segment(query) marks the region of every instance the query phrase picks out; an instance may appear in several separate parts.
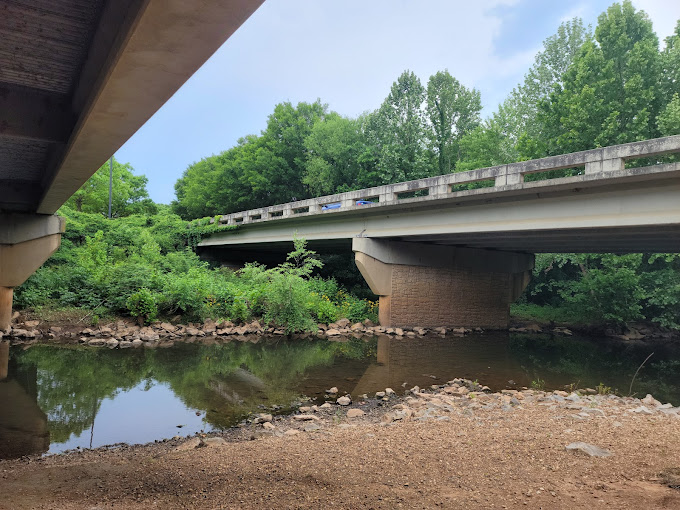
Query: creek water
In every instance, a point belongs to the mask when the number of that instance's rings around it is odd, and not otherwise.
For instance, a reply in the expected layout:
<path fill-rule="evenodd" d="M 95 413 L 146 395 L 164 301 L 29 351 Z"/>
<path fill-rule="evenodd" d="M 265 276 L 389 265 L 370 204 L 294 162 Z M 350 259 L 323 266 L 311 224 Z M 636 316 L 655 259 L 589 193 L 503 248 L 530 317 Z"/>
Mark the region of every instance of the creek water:
<path fill-rule="evenodd" d="M 341 395 L 349 393 L 355 398 L 391 387 L 400 394 L 415 385 L 426 387 L 459 377 L 477 380 L 494 390 L 535 386 L 550 389 L 597 387 L 600 383 L 626 395 L 637 367 L 651 352 L 655 352 L 636 377 L 632 390 L 639 397 L 651 392 L 657 399 L 680 406 L 680 348 L 634 345 L 603 339 L 498 333 L 487 333 L 462 337 L 429 336 L 421 338 L 367 337 L 338 340 L 290 340 L 261 337 L 256 343 L 233 341 L 202 343 L 178 342 L 169 347 L 115 350 L 72 345 L 1 346 L 0 375 L 0 458 L 11 458 L 29 454 L 57 453 L 76 448 L 89 448 L 118 443 L 140 443 L 232 427 L 254 412 L 288 413 L 307 400 L 323 404 L 329 387 L 337 386 Z"/>

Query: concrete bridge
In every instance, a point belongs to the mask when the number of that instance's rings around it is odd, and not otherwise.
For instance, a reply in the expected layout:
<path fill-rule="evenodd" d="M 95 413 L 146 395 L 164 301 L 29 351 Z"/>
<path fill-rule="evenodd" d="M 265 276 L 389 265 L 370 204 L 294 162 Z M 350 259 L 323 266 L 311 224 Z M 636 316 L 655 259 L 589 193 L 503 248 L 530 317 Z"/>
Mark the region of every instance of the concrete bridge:
<path fill-rule="evenodd" d="M 119 148 L 140 128 L 261 4 L 263 0 L 57 0 L 33 0 L 29 2 L 12 0 L 0 3 L 0 17 L 3 29 L 0 39 L 0 332 L 10 324 L 13 287 L 22 283 L 58 248 L 65 223 L 52 214 Z"/>
<path fill-rule="evenodd" d="M 218 222 L 240 228 L 213 235 L 199 244 L 205 254 L 233 261 L 262 260 L 271 251 L 289 251 L 294 235 L 307 239 L 311 247 L 354 251 L 356 264 L 374 293 L 380 296 L 380 322 L 387 326 L 459 326 L 504 327 L 508 324 L 510 303 L 517 299 L 528 284 L 536 252 L 680 252 L 680 163 L 662 163 L 662 156 L 680 151 L 680 135 L 377 187 L 224 215 Z M 569 168 L 580 169 L 578 176 L 540 179 L 549 171 Z M 460 189 L 461 184 L 482 183 L 478 189 Z M 373 202 L 357 206 L 357 201 Z"/>

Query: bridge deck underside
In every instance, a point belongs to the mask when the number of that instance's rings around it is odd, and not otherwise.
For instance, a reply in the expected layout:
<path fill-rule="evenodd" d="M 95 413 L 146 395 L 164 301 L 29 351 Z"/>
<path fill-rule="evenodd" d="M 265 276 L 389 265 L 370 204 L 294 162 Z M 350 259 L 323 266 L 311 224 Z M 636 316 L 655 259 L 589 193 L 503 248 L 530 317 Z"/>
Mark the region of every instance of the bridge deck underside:
<path fill-rule="evenodd" d="M 533 253 L 636 253 L 640 252 L 657 253 L 672 253 L 680 251 L 680 226 L 656 227 L 653 231 L 639 227 L 633 228 L 555 229 L 548 231 L 521 230 L 498 233 L 471 233 L 380 237 L 376 238 L 398 241 L 426 243 L 440 245 Z M 279 260 L 281 254 L 291 251 L 293 241 L 279 241 L 236 245 L 227 245 L 204 247 L 220 258 L 224 257 L 236 259 L 246 262 L 256 260 L 265 262 Z M 351 251 L 351 239 L 345 238 L 313 240 L 307 242 L 310 248 L 323 253 L 342 253 Z"/>

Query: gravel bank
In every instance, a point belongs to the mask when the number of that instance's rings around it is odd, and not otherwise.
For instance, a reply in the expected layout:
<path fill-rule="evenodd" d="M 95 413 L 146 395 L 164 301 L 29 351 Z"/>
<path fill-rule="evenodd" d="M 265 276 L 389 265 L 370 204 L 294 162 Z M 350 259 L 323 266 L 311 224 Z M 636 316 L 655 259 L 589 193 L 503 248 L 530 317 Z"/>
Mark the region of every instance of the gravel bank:
<path fill-rule="evenodd" d="M 535 508 L 567 509 L 600 507 L 621 508 L 680 508 L 680 410 L 648 398 L 638 399 L 560 392 L 512 391 L 490 394 L 469 381 L 456 380 L 424 391 L 414 388 L 405 398 L 390 394 L 339 405 L 303 409 L 296 415 L 284 417 L 257 416 L 239 428 L 219 436 L 175 440 L 143 446 L 127 446 L 33 459 L 0 462 L 1 509 L 186 508 Z M 607 457 L 591 456 L 579 449 L 579 441 L 609 452 Z"/>

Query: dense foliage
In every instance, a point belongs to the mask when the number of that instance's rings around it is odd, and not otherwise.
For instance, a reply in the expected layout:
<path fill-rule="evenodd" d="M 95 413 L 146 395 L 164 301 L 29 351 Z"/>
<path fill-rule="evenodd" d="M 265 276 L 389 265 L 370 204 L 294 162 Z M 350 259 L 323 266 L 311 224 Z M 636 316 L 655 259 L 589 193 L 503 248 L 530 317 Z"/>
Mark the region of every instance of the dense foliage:
<path fill-rule="evenodd" d="M 547 39 L 524 79 L 489 118 L 480 120 L 481 98 L 478 90 L 467 88 L 446 71 L 435 73 L 424 86 L 413 72 L 406 71 L 395 81 L 380 108 L 356 119 L 342 117 L 319 102 L 277 105 L 262 135 L 247 137 L 234 148 L 190 166 L 176 185 L 177 198 L 173 209 L 185 218 L 228 212 L 301 198 L 611 145 L 680 133 L 680 22 L 662 49 L 648 16 L 628 0 L 611 5 L 599 18 L 594 31 L 578 18 L 564 23 Z M 680 327 L 680 263 L 675 255 L 564 254 L 539 256 L 534 281 L 524 298 L 526 303 L 560 308 L 569 316 L 595 322 L 620 323 L 645 318 L 673 328 Z M 527 180 L 578 174 L 583 169 L 569 169 L 528 176 Z M 271 175 L 285 175 L 288 185 L 281 188 Z"/>
<path fill-rule="evenodd" d="M 144 322 L 180 314 L 183 321 L 192 321 L 228 319 L 238 323 L 259 319 L 288 331 L 301 330 L 314 330 L 318 321 L 330 322 L 344 316 L 356 321 L 376 317 L 377 309 L 375 303 L 348 295 L 331 279 L 324 280 L 313 275 L 313 270 L 321 265 L 314 253 L 306 250 L 303 240 L 297 240 L 286 263 L 270 269 L 254 263 L 239 271 L 216 268 L 201 260 L 192 249 L 202 236 L 216 231 L 235 228 L 212 223 L 205 219 L 188 223 L 168 211 L 150 216 L 136 215 L 110 220 L 96 213 L 81 213 L 64 206 L 59 213 L 67 218 L 67 229 L 58 252 L 24 284 L 15 290 L 15 304 L 20 308 L 52 306 L 60 308 L 71 307 L 91 309 L 96 315 L 129 314 Z"/>
<path fill-rule="evenodd" d="M 601 14 L 594 32 L 577 18 L 562 24 L 554 35 L 548 38 L 525 77 L 488 119 L 480 119 L 481 97 L 479 92 L 462 84 L 447 71 L 436 72 L 425 85 L 409 70 L 398 77 L 378 109 L 353 120 L 331 111 L 321 101 L 277 104 L 261 134 L 244 136 L 235 147 L 190 165 L 175 185 L 176 198 L 171 207 L 174 214 L 146 199 L 145 178 L 133 176 L 128 165 L 114 164 L 114 179 L 121 182 L 114 203 L 114 216 L 130 216 L 113 222 L 105 222 L 108 170 L 107 164 L 70 200 L 63 212 L 70 219 L 62 250 L 16 292 L 19 306 L 39 306 L 51 301 L 63 306 L 102 306 L 112 312 L 130 312 L 149 321 L 153 316 L 180 313 L 192 318 L 221 317 L 244 321 L 258 316 L 286 328 L 308 328 L 314 320 L 329 321 L 344 314 L 356 319 L 374 311 L 374 305 L 342 294 L 335 282 L 316 279 L 289 263 L 273 270 L 252 264 L 237 274 L 211 268 L 190 251 L 202 234 L 221 227 L 200 220 L 187 229 L 183 221 L 343 191 L 680 133 L 680 22 L 662 49 L 648 16 L 626 0 Z M 559 308 L 569 316 L 595 322 L 620 323 L 644 318 L 672 328 L 680 328 L 680 260 L 677 254 L 539 255 L 534 279 L 523 299 L 525 304 Z M 333 272 L 348 288 L 357 281 L 340 255 L 334 259 Z M 528 180 L 580 173 L 579 168 L 526 176 Z"/>

